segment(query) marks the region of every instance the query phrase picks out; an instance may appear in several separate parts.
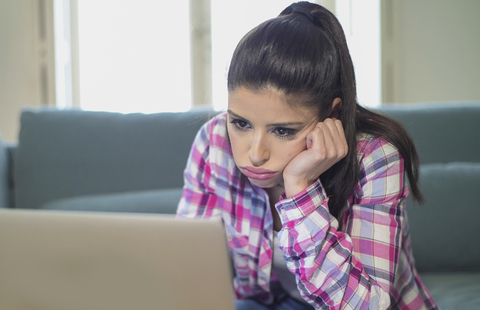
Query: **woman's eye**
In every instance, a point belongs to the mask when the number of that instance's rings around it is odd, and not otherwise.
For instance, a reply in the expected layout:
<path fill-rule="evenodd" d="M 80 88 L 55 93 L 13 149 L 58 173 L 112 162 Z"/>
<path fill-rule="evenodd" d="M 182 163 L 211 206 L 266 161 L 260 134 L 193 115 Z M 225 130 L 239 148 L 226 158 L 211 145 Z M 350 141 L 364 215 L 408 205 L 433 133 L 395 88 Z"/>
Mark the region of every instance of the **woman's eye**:
<path fill-rule="evenodd" d="M 245 129 L 249 127 L 249 126 L 248 122 L 238 119 L 233 119 L 231 122 L 235 128 L 240 129 Z"/>
<path fill-rule="evenodd" d="M 239 120 L 237 123 L 238 126 L 243 128 L 247 126 L 247 122 Z"/>
<path fill-rule="evenodd" d="M 295 130 L 288 128 L 278 127 L 273 130 L 274 133 L 281 137 L 290 137 L 295 135 Z"/>

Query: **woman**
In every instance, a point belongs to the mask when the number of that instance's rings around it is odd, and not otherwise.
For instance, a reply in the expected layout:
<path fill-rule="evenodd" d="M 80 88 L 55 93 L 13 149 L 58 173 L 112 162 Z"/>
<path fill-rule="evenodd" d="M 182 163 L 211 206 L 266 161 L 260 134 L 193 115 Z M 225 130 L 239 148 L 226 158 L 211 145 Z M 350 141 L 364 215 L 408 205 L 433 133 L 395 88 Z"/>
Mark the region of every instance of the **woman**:
<path fill-rule="evenodd" d="M 213 118 L 200 130 L 194 142 L 185 172 L 184 192 L 177 213 L 179 217 L 196 218 L 219 218 L 223 220 L 235 271 L 234 286 L 237 297 L 237 309 L 435 309 L 436 305 L 416 272 L 411 252 L 405 201 L 410 191 L 417 201 L 423 200 L 418 187 L 418 159 L 412 140 L 402 126 L 392 120 L 360 107 L 356 101 L 355 77 L 343 30 L 333 14 L 321 6 L 306 2 L 298 2 L 288 7 L 277 17 L 263 23 L 245 35 L 234 52 L 228 75 L 228 111 Z M 409 178 L 410 190 L 406 185 L 405 175 Z"/>

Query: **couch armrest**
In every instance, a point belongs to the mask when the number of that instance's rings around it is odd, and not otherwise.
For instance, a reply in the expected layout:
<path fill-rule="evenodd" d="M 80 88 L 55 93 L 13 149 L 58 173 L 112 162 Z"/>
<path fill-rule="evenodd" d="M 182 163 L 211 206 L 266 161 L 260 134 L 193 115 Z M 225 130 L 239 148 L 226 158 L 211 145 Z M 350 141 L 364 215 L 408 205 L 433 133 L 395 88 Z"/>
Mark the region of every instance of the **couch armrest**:
<path fill-rule="evenodd" d="M 13 207 L 13 163 L 14 153 L 16 149 L 16 145 L 7 145 L 3 143 L 0 136 L 0 208 L 6 208 Z"/>
<path fill-rule="evenodd" d="M 15 144 L 8 144 L 6 145 L 7 153 L 7 161 L 8 165 L 7 174 L 8 199 L 8 205 L 11 209 L 15 207 L 14 198 L 15 197 L 14 193 L 15 189 L 14 174 L 14 170 L 15 160 L 14 162 L 15 154 L 17 149 L 17 145 Z"/>

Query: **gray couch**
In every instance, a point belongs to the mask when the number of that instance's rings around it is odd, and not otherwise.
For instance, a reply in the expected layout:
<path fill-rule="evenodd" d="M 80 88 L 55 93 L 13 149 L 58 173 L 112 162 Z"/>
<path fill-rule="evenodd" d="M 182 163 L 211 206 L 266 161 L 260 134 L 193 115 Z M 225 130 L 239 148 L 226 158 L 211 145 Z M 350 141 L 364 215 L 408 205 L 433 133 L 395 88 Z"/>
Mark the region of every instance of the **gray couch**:
<path fill-rule="evenodd" d="M 416 262 L 416 267 L 441 309 L 480 309 L 480 225 L 478 220 L 480 216 L 480 209 L 478 205 L 480 201 L 480 103 L 459 103 L 454 105 L 419 105 L 421 106 L 383 108 L 381 111 L 392 116 L 404 124 L 414 139 L 420 158 L 421 166 L 420 187 L 426 199 L 426 203 L 420 206 L 413 204 L 411 197 L 407 200 L 408 212 L 411 230 L 412 246 Z"/>
<path fill-rule="evenodd" d="M 202 110 L 185 113 L 126 114 L 99 112 L 42 110 L 32 110 L 22 112 L 18 145 L 3 145 L 0 139 L 0 207 L 15 208 L 132 212 L 163 213 L 174 213 L 181 194 L 183 172 L 191 144 L 198 129 L 214 113 Z M 414 138 L 421 158 L 421 188 L 427 200 L 425 205 L 417 206 L 409 199 L 408 208 L 416 266 L 441 309 L 480 309 L 480 303 L 480 226 L 477 221 L 480 215 L 480 152 L 480 103 L 458 103 L 454 105 L 436 104 L 381 108 L 380 112 L 390 115 L 404 123 Z"/>
<path fill-rule="evenodd" d="M 130 114 L 100 112 L 89 112 L 77 110 L 27 110 L 21 114 L 21 128 L 17 145 L 7 146 L 3 162 L 3 176 L 0 181 L 9 188 L 1 187 L 6 193 L 0 197 L 0 205 L 17 208 L 158 213 L 175 213 L 183 184 L 183 172 L 195 134 L 212 113 L 208 111 L 197 111 L 186 113 Z"/>

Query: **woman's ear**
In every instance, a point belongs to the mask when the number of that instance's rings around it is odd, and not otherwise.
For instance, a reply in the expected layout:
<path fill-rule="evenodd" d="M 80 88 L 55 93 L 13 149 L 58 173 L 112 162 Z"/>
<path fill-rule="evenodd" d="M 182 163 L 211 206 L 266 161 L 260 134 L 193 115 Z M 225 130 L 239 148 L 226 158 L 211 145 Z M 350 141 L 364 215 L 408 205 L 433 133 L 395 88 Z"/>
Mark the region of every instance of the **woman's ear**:
<path fill-rule="evenodd" d="M 342 106 L 342 102 L 341 98 L 338 97 L 333 100 L 331 112 L 329 116 L 329 118 L 337 118 L 339 113 Z"/>

